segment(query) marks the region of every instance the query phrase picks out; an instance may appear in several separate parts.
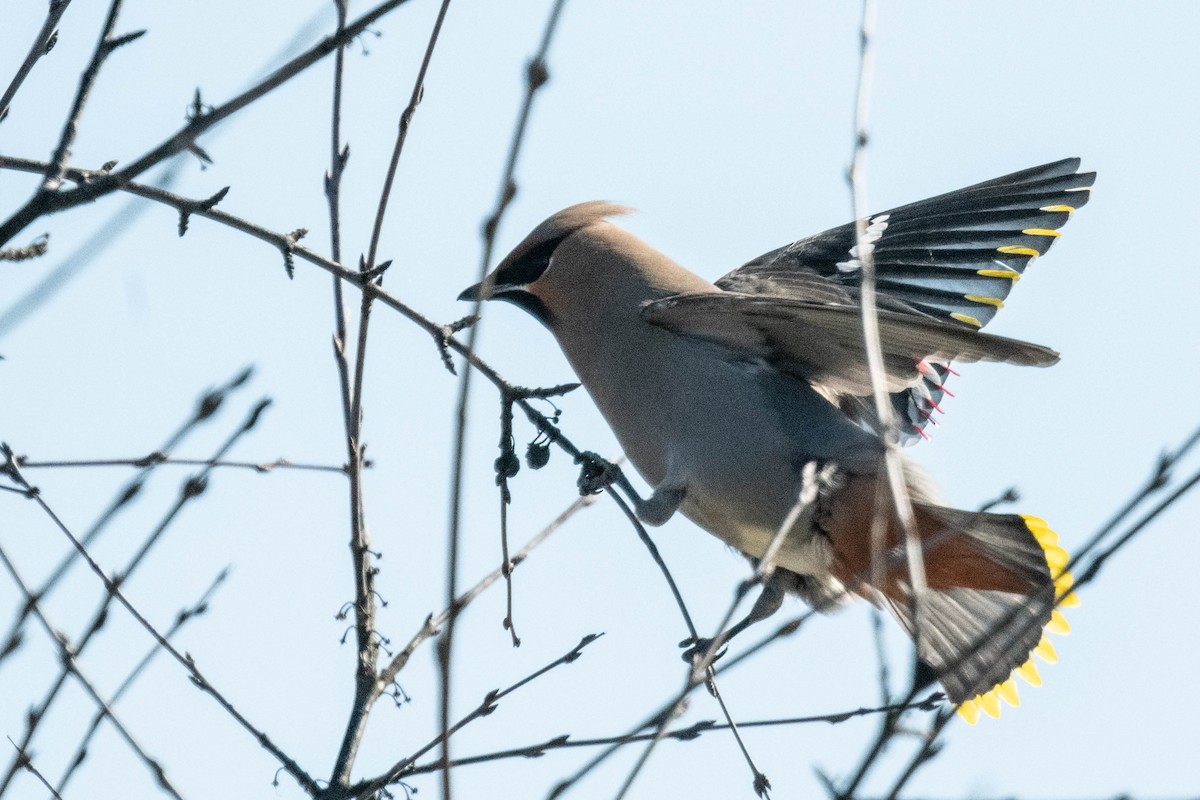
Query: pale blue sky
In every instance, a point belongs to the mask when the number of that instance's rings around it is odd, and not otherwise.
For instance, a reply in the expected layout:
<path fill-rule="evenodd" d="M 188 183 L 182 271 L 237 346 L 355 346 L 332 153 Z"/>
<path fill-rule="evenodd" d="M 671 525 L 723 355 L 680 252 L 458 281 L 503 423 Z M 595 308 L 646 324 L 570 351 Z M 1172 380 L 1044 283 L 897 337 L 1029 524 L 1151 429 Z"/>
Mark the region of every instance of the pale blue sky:
<path fill-rule="evenodd" d="M 1195 141 L 1200 7 L 1190 2 L 1131 3 L 880 3 L 867 175 L 871 208 L 881 209 L 1075 154 L 1099 174 L 1093 196 L 1046 259 L 1033 265 L 990 330 L 1058 348 L 1064 360 L 1050 371 L 969 365 L 954 382 L 943 426 L 913 451 L 952 502 L 969 508 L 1016 484 L 1024 497 L 1016 510 L 1045 517 L 1070 549 L 1084 541 L 1146 476 L 1156 456 L 1200 424 L 1199 276 L 1191 246 L 1200 173 Z M 520 190 L 498 234 L 502 253 L 549 213 L 574 202 L 603 197 L 640 209 L 620 223 L 693 270 L 712 279 L 759 253 L 851 218 L 844 172 L 850 156 L 859 3 L 568 2 L 518 171 Z M 341 463 L 344 457 L 331 342 L 329 277 L 302 262 L 289 283 L 277 251 L 201 219 L 179 240 L 173 212 L 155 207 L 37 315 L 0 338 L 0 437 L 36 459 L 132 456 L 152 450 L 189 411 L 197 393 L 252 362 L 259 370 L 241 405 L 267 393 L 276 403 L 236 457 Z M 1200 794 L 1195 768 L 1200 609 L 1193 587 L 1200 499 L 1189 497 L 1115 559 L 1069 617 L 1075 632 L 1055 642 L 1061 661 L 1000 720 L 950 728 L 946 751 L 913 781 L 911 796 L 1171 797 Z M 348 708 L 352 654 L 333 615 L 351 595 L 343 479 L 329 475 L 220 473 L 127 588 L 133 601 L 164 626 L 227 563 L 235 570 L 210 612 L 181 642 L 216 684 L 314 774 L 328 773 Z M 515 575 L 521 649 L 509 647 L 499 586 L 469 609 L 460 628 L 460 709 L 562 654 L 587 632 L 607 632 L 579 661 L 521 690 L 455 740 L 459 756 L 570 734 L 578 738 L 621 733 L 671 694 L 684 678 L 675 643 L 686 633 L 659 574 L 613 504 L 604 500 L 557 534 Z M 454 0 L 398 176 L 381 252 L 395 261 L 385 287 L 439 321 L 467 312 L 454 298 L 479 268 L 479 225 L 492 206 L 522 89 L 522 65 L 538 41 L 549 2 Z M 398 647 L 440 606 L 454 383 L 423 332 L 378 308 L 367 362 L 368 518 L 381 561 L 382 629 Z M 128 161 L 178 128 L 197 84 L 214 104 L 242 88 L 324 3 L 130 3 L 119 27 L 150 32 L 110 59 L 84 118 L 74 164 Z M 177 191 L 200 197 L 232 184 L 222 209 L 279 230 L 309 227 L 308 246 L 328 252 L 327 213 L 320 182 L 327 165 L 331 61 L 319 65 L 202 139 L 215 164 L 186 163 Z M 163 659 L 124 704 L 122 714 L 189 797 L 302 797 L 291 781 L 270 786 L 276 764 Z M 869 617 L 862 604 L 825 618 L 721 680 L 724 696 L 738 720 L 841 711 L 878 702 Z M 364 250 L 398 111 L 405 105 L 437 3 L 413 0 L 349 51 L 345 134 L 352 152 L 344 190 L 347 252 Z M 46 158 L 106 4 L 77 2 L 65 16 L 57 49 L 38 66 L 0 130 L 0 154 Z M 842 777 L 857 764 L 877 722 L 751 730 L 747 744 L 780 798 L 820 796 L 813 768 Z M 631 797 L 752 797 L 749 775 L 727 734 L 659 747 Z M 469 584 L 498 563 L 497 500 L 491 472 L 499 409 L 494 391 L 480 381 L 473 397 L 462 580 Z M 681 518 L 654 533 L 702 630 L 714 628 L 746 566 L 715 540 Z M 508 306 L 488 309 L 480 353 L 517 384 L 548 385 L 573 379 L 553 340 L 531 318 Z M 400 680 L 414 702 L 376 713 L 359 764 L 369 774 L 430 738 L 437 712 L 432 648 L 425 647 Z M 32 225 L 24 237 L 52 232 L 50 256 L 0 270 L 0 314 L 126 202 L 112 198 Z M 460 770 L 458 796 L 538 797 L 587 757 L 575 751 Z M 547 469 L 517 476 L 509 522 L 519 544 L 573 500 L 576 469 L 557 453 Z M 34 580 L 59 558 L 66 544 L 31 505 L 0 494 L 0 541 Z M 30 474 L 70 525 L 84 529 L 127 472 L 45 470 Z M 17 658 L 0 666 L 0 733 L 18 738 L 25 710 L 47 680 L 48 648 L 37 633 Z M 153 796 L 152 783 L 110 734 L 96 742 L 79 797 Z M 165 468 L 96 554 L 119 566 L 174 497 L 185 471 Z M 81 661 L 109 693 L 148 640 L 119 612 L 107 637 Z M 0 82 L 11 74 L 41 19 L 43 3 L 0 0 Z M 582 391 L 561 401 L 564 428 L 576 443 L 612 454 L 616 443 Z M 74 691 L 38 744 L 39 766 L 56 775 L 88 703 Z M 73 637 L 101 590 L 81 571 L 46 610 Z M 631 748 L 574 793 L 578 797 L 610 797 L 639 750 Z M 238 406 L 180 451 L 203 458 L 243 415 Z M 0 214 L 31 192 L 30 178 L 0 172 Z M 709 697 L 697 693 L 686 721 L 720 716 Z M 11 585 L 0 579 L 0 620 L 19 602 Z M 904 664 L 905 637 L 889 627 L 894 664 Z M 869 787 L 886 790 L 903 747 Z M 436 780 L 420 779 L 421 797 L 436 795 Z M 16 796 L 36 796 L 27 777 Z M 518 421 L 518 446 L 533 433 Z"/>

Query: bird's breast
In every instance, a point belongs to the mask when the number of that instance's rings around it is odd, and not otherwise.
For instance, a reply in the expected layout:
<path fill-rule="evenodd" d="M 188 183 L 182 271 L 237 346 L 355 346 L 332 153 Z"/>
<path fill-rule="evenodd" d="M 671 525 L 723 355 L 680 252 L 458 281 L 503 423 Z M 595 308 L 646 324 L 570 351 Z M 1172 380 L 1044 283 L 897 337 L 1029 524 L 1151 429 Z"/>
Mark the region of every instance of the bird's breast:
<path fill-rule="evenodd" d="M 767 366 L 737 360 L 722 348 L 637 321 L 623 327 L 624 335 L 609 333 L 587 340 L 587 352 L 566 352 L 582 381 L 613 430 L 629 460 L 652 487 L 664 483 L 687 487 L 682 511 L 695 522 L 730 545 L 751 556 L 761 555 L 798 497 L 803 466 L 808 460 L 829 458 L 821 449 L 829 434 L 812 429 L 828 423 L 826 413 L 840 414 L 802 381 L 781 374 Z M 795 536 L 786 549 L 783 565 L 798 572 L 823 572 L 827 557 L 812 552 L 804 536 Z"/>

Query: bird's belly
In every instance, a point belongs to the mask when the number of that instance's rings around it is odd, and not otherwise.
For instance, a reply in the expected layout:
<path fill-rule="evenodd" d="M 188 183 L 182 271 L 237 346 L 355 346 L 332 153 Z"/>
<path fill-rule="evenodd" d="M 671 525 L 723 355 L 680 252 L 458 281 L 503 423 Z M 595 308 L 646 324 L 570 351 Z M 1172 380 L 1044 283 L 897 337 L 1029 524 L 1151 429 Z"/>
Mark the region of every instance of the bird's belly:
<path fill-rule="evenodd" d="M 786 386 L 798 396 L 779 398 L 779 382 L 766 382 L 758 367 L 715 359 L 691 358 L 688 372 L 672 371 L 670 363 L 647 373 L 655 379 L 637 386 L 616 382 L 624 391 L 595 397 L 632 464 L 651 485 L 683 485 L 686 493 L 680 510 L 691 520 L 732 547 L 752 557 L 762 556 L 797 500 L 801 486 L 801 472 L 807 460 L 827 458 L 829 453 L 814 452 L 805 430 L 808 423 L 821 425 L 820 414 L 812 414 L 812 402 L 825 403 L 806 385 L 794 380 Z M 791 531 L 776 561 L 780 566 L 802 574 L 826 574 L 830 558 L 824 537 L 808 529 Z"/>
<path fill-rule="evenodd" d="M 715 481 L 706 480 L 712 476 L 698 475 L 687 484 L 687 493 L 680 511 L 695 523 L 730 546 L 750 557 L 760 558 L 765 554 L 798 500 L 802 481 L 788 463 L 766 459 L 757 465 L 773 472 L 773 476 L 749 485 L 734 483 L 721 476 Z M 787 533 L 774 561 L 777 565 L 800 574 L 823 575 L 828 573 L 832 555 L 828 539 L 814 527 L 810 517 L 806 516 Z"/>

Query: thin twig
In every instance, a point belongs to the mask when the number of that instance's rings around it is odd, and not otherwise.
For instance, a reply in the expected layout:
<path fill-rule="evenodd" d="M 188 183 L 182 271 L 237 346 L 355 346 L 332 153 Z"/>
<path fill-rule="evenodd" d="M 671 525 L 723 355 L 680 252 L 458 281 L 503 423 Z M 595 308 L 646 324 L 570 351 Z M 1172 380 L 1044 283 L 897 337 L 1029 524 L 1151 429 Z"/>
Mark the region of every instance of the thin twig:
<path fill-rule="evenodd" d="M 451 0 L 442 0 L 407 106 L 400 115 L 397 134 L 377 208 L 366 261 L 368 269 L 375 267 L 378 246 L 382 233 L 383 224 L 397 169 L 411 123 L 423 98 L 426 77 L 444 20 Z"/>
<path fill-rule="evenodd" d="M 253 373 L 252 368 L 246 368 L 222 385 L 204 392 L 199 399 L 189 417 L 170 435 L 157 452 L 168 453 L 176 447 L 198 426 L 215 416 L 229 395 L 247 382 Z M 81 539 L 85 547 L 90 546 L 103 532 L 118 512 L 139 494 L 152 470 L 157 467 L 157 463 L 151 463 L 140 469 L 116 494 L 111 502 Z M 72 549 L 34 592 L 36 598 L 43 600 L 59 586 L 68 571 L 78 558 L 78 553 Z M 23 609 L 16 617 L 0 649 L 0 661 L 18 646 L 22 628 L 28 611 Z"/>
<path fill-rule="evenodd" d="M 459 613 L 486 589 L 505 574 L 506 565 L 502 564 L 457 598 L 453 604 L 436 615 L 430 615 L 421 628 L 380 674 L 377 685 L 381 688 L 391 685 L 420 644 L 437 633 L 453 613 Z M 598 496 L 588 495 L 577 499 L 536 535 L 520 550 L 513 555 L 508 566 L 508 572 L 514 571 L 525 560 L 532 551 L 576 513 L 594 503 Z"/>
<path fill-rule="evenodd" d="M 646 548 L 665 579 L 686 626 L 690 637 L 694 639 L 698 637 L 698 632 L 680 590 L 656 545 L 626 500 L 617 492 L 611 489 L 607 493 L 623 512 Z"/>
<path fill-rule="evenodd" d="M 604 746 L 621 746 L 649 741 L 655 737 L 654 732 L 630 735 L 577 739 L 564 735 L 529 745 L 455 760 L 450 766 L 452 768 L 513 758 L 536 758 L 553 751 Z M 902 709 L 899 705 L 892 705 L 827 714 L 764 720 L 741 721 L 736 723 L 739 728 L 777 727 L 817 723 L 840 724 L 855 718 L 901 710 L 932 710 L 941 702 L 936 694 Z M 707 733 L 729 729 L 729 725 L 706 719 L 685 727 L 665 732 L 661 738 L 682 742 L 694 741 Z M 432 772 L 444 768 L 440 761 L 416 765 L 406 771 L 406 776 Z"/>
<path fill-rule="evenodd" d="M 924 563 L 913 511 L 904 475 L 902 456 L 897 445 L 896 422 L 888 393 L 878 324 L 873 247 L 867 235 L 869 215 L 865 183 L 865 153 L 869 138 L 867 123 L 873 60 L 871 45 L 875 15 L 875 0 L 864 0 L 860 38 L 860 68 L 855 111 L 855 145 L 848 175 L 855 217 L 857 258 L 860 266 L 860 300 L 868 366 L 882 441 L 886 449 L 885 466 L 897 517 L 903 528 L 911 589 L 914 641 L 920 641 L 920 599 L 926 589 Z"/>
<path fill-rule="evenodd" d="M 229 568 L 225 567 L 214 579 L 196 602 L 179 612 L 170 628 L 164 633 L 164 637 L 169 641 L 191 621 L 206 613 L 212 598 L 228 576 Z M 60 793 L 64 791 L 72 776 L 84 763 L 88 750 L 88 745 L 102 723 L 108 716 L 108 711 L 102 707 L 93 717 L 64 773 L 57 783 L 56 790 Z M 161 650 L 156 646 L 150 649 L 130 672 L 113 694 L 109 701 L 109 705 L 115 705 L 147 669 Z"/>
<path fill-rule="evenodd" d="M 17 759 L 20 767 L 28 771 L 35 776 L 52 795 L 55 800 L 62 800 L 61 794 L 49 783 L 45 777 L 34 765 L 30 754 L 25 751 L 10 737 L 6 737 L 17 751 Z"/>
<path fill-rule="evenodd" d="M 741 725 L 734 721 L 722 694 L 716 690 L 715 679 L 710 678 L 712 693 L 718 704 L 726 721 L 725 725 L 734 737 L 741 754 L 752 774 L 752 787 L 757 797 L 768 798 L 771 784 L 765 773 L 760 770 L 754 760 L 741 734 Z"/>
<path fill-rule="evenodd" d="M 855 141 L 851 164 L 847 176 L 851 191 L 856 233 L 856 251 L 860 274 L 860 301 L 867 361 L 881 440 L 885 449 L 884 464 L 896 516 L 903 529 L 905 554 L 909 575 L 910 611 L 914 643 L 913 680 L 906 702 L 917 692 L 917 654 L 924 629 L 922 603 L 927 589 L 922 548 L 906 483 L 893 409 L 888 395 L 878 321 L 873 251 L 874 245 L 868 237 L 869 213 L 865 183 L 865 155 L 869 137 L 867 124 L 873 61 L 872 40 L 875 17 L 874 0 L 863 0 L 860 34 L 860 66 L 854 117 Z M 851 796 L 875 759 L 892 736 L 897 715 L 889 714 L 884 719 L 874 744 L 843 795 Z M 882 554 L 879 544 L 885 526 L 874 522 L 872 540 L 872 575 L 882 574 L 878 564 Z M 881 510 L 877 505 L 876 517 Z"/>
<path fill-rule="evenodd" d="M 13 99 L 39 59 L 50 52 L 55 45 L 57 38 L 56 26 L 72 0 L 50 0 L 46 17 L 41 28 L 35 38 L 26 57 L 0 98 L 0 123 L 6 116 Z"/>
<path fill-rule="evenodd" d="M 581 657 L 584 648 L 600 638 L 604 634 L 588 634 L 583 637 L 570 651 L 504 689 L 489 691 L 476 708 L 450 726 L 444 728 L 440 734 L 409 756 L 399 761 L 380 777 L 362 782 L 351 788 L 349 796 L 357 798 L 371 796 L 404 777 L 419 758 L 441 744 L 448 738 L 471 722 L 494 712 L 500 700 L 559 666 L 572 663 Z"/>
<path fill-rule="evenodd" d="M 48 460 L 38 461 L 28 460 L 24 457 L 18 457 L 19 465 L 25 469 L 55 468 L 104 467 L 133 467 L 144 468 L 152 465 L 197 466 L 243 469 L 265 474 L 278 470 L 312 471 L 344 474 L 348 471 L 344 465 L 297 463 L 281 457 L 271 461 L 238 461 L 173 458 L 160 451 L 156 451 L 148 455 L 137 458 L 96 459 L 80 460 Z"/>
<path fill-rule="evenodd" d="M 333 277 L 333 290 L 335 328 L 333 341 L 347 451 L 347 466 L 350 518 L 350 548 L 354 576 L 356 648 L 354 671 L 355 691 L 349 716 L 330 780 L 331 786 L 340 787 L 347 785 L 368 718 L 377 660 L 377 643 L 374 636 L 375 602 L 373 569 L 370 562 L 371 554 L 365 521 L 363 488 L 364 446 L 361 440 L 361 405 L 356 402 L 347 352 L 348 316 L 344 300 L 341 281 Z M 325 176 L 325 190 L 330 216 L 331 255 L 336 262 L 342 259 L 340 199 L 341 180 L 349 157 L 349 145 L 342 145 L 341 132 L 342 101 L 345 64 L 345 41 L 337 45 L 334 66 L 334 87 L 331 114 L 330 167 Z M 348 13 L 348 0 L 335 0 L 338 35 L 344 31 Z"/>
<path fill-rule="evenodd" d="M 345 64 L 345 42 L 338 44 L 335 55 L 333 92 L 331 116 L 331 144 L 330 167 L 326 173 L 324 186 L 330 220 L 331 260 L 338 263 L 342 262 L 340 195 L 341 182 L 349 157 L 349 146 L 342 143 L 341 126 L 343 88 Z M 334 348 L 344 420 L 344 428 L 348 433 L 352 429 L 351 416 L 352 397 L 351 393 L 348 361 L 345 348 L 348 328 L 348 316 L 344 300 L 342 282 L 334 276 L 332 283 L 334 302 Z M 349 0 L 334 0 L 337 16 L 337 34 L 345 29 Z"/>
<path fill-rule="evenodd" d="M 386 0 L 341 29 L 289 61 L 249 88 L 223 104 L 205 109 L 204 113 L 194 115 L 184 127 L 119 171 L 97 177 L 95 181 L 68 191 L 57 191 L 44 197 L 42 202 L 27 204 L 0 226 L 0 247 L 9 241 L 35 219 L 89 202 L 123 187 L 146 171 L 173 155 L 192 149 L 201 134 L 290 80 L 334 51 L 340 45 L 350 42 L 383 16 L 410 0 Z"/>
<path fill-rule="evenodd" d="M 759 796 L 766 796 L 770 783 L 758 768 L 748 751 L 726 706 L 717 689 L 712 666 L 729 633 L 729 626 L 740 604 L 754 586 L 764 584 L 774 574 L 776 557 L 784 542 L 798 527 L 803 531 L 810 526 L 800 522 L 812 514 L 818 497 L 818 482 L 815 462 L 809 462 L 804 466 L 802 486 L 795 503 L 785 516 L 750 578 L 740 583 L 731 602 L 707 646 L 693 657 L 692 666 L 684 686 L 664 713 L 658 714 L 655 733 L 629 772 L 617 796 L 623 798 L 647 762 L 651 753 L 662 739 L 668 725 L 682 713 L 687 698 L 696 686 L 707 682 L 711 693 L 716 697 L 739 748 L 752 772 L 755 792 Z M 618 501 L 642 536 L 643 532 L 636 518 L 622 500 Z M 665 573 L 672 588 L 676 592 L 670 573 Z M 677 594 L 677 599 L 687 619 L 687 612 Z M 695 641 L 697 636 L 693 627 L 690 638 Z M 651 552 L 659 562 L 656 548 Z M 575 777 L 583 777 L 585 771 Z"/>
<path fill-rule="evenodd" d="M 178 651 L 129 600 L 119 588 L 117 581 L 107 575 L 103 568 L 94 560 L 83 544 L 47 503 L 42 494 L 26 480 L 15 460 L 15 455 L 7 444 L 0 443 L 0 453 L 5 459 L 5 471 L 19 485 L 27 489 L 31 498 L 78 552 L 102 582 L 109 597 L 115 599 L 155 640 L 165 650 L 187 670 L 192 681 L 198 688 L 207 693 L 266 750 L 279 761 L 285 771 L 307 792 L 314 795 L 320 787 L 292 758 L 285 753 L 262 731 L 257 728 L 221 693 L 203 676 L 193 658 Z"/>
<path fill-rule="evenodd" d="M 181 796 L 167 777 L 161 764 L 146 752 L 112 710 L 111 704 L 102 698 L 92 682 L 80 670 L 77 660 L 79 648 L 74 647 L 49 622 L 36 599 L 4 549 L 0 546 L 0 561 L 18 588 L 33 616 L 39 623 L 50 640 L 55 643 L 63 670 L 71 675 L 111 723 L 125 744 L 153 775 L 160 788 L 172 797 L 182 800 Z M 0 795 L 4 795 L 16 772 L 28 762 L 29 733 L 34 724 L 32 719 L 27 719 L 27 733 L 21 745 L 17 746 L 18 756 L 0 786 Z M 38 717 L 46 713 L 47 708 L 43 706 L 37 710 Z"/>
<path fill-rule="evenodd" d="M 889 667 L 884 644 L 883 617 L 882 613 L 878 607 L 871 605 L 870 612 L 873 639 L 878 665 L 878 678 L 881 702 L 887 705 L 891 700 L 891 695 Z"/>
<path fill-rule="evenodd" d="M 495 239 L 501 217 L 516 191 L 514 178 L 517 160 L 537 90 L 548 80 L 546 58 L 565 0 L 556 0 L 546 24 L 539 49 L 527 70 L 527 90 L 509 151 L 509 156 L 495 209 L 483 227 L 483 242 L 478 279 L 483 279 L 491 262 Z M 472 370 L 465 370 L 460 380 L 454 420 L 455 426 L 451 483 L 451 501 L 448 540 L 446 592 L 447 604 L 452 607 L 457 593 L 457 579 L 467 424 L 467 408 L 470 395 Z M 440 689 L 440 713 L 444 734 L 450 725 L 451 677 L 456 614 L 452 612 L 443 635 L 438 641 L 438 654 Z M 475 354 L 480 325 L 472 325 L 468 333 L 466 353 Z M 442 795 L 445 800 L 450 800 L 452 794 L 449 768 L 442 772 Z M 441 759 L 450 763 L 449 736 L 441 742 Z M 475 302 L 473 316 L 480 316 L 483 297 Z M 529 413 L 529 402 L 522 401 L 522 407 Z"/>
<path fill-rule="evenodd" d="M 362 284 L 361 275 L 301 245 L 294 245 L 294 256 L 324 270 L 374 297 L 429 334 L 440 350 L 451 350 L 460 355 L 503 394 L 507 393 L 520 398 L 515 403 L 542 434 L 571 457 L 578 458 L 582 451 L 565 436 L 552 421 L 525 399 L 520 388 L 510 383 L 495 369 L 477 355 L 470 346 L 454 337 L 456 326 L 436 323 L 375 283 Z M 158 188 L 131 182 L 120 190 L 214 221 L 267 243 L 278 249 L 288 245 L 288 236 L 207 205 L 202 201 L 186 198 Z M 0 169 L 13 169 L 25 172 L 39 172 L 46 164 L 35 160 L 14 158 L 0 155 Z M 74 180 L 85 180 L 91 171 L 70 169 L 67 174 Z"/>
<path fill-rule="evenodd" d="M 71 151 L 78 134 L 78 130 L 83 111 L 103 63 L 114 50 L 142 35 L 143 31 L 113 39 L 113 34 L 124 0 L 112 0 L 100 35 L 89 62 L 82 74 L 72 106 L 51 159 L 50 168 L 46 171 L 40 189 L 30 203 L 35 203 L 48 193 L 57 190 L 62 180 L 64 169 L 69 162 Z"/>
<path fill-rule="evenodd" d="M 499 513 L 501 554 L 504 573 L 506 594 L 506 612 L 502 625 L 510 634 L 510 640 L 513 647 L 520 647 L 521 641 L 516 629 L 514 609 L 514 592 L 511 563 L 509 552 L 508 521 L 508 507 L 512 500 L 508 480 L 519 470 L 520 462 L 515 452 L 515 443 L 512 429 L 513 415 L 512 406 L 513 398 L 502 396 L 501 401 L 500 437 L 499 447 L 500 453 L 495 463 L 496 479 L 499 489 Z"/>

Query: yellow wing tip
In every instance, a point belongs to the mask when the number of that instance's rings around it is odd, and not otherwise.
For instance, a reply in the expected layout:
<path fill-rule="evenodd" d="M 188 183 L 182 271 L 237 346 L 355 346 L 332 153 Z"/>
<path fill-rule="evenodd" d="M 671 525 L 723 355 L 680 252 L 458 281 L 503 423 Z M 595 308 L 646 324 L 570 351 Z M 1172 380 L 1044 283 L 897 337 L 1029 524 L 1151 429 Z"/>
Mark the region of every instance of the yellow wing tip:
<path fill-rule="evenodd" d="M 964 323 L 969 324 L 975 327 L 982 327 L 982 323 L 976 318 L 962 313 L 955 312 L 950 314 L 951 318 Z"/>
<path fill-rule="evenodd" d="M 985 277 L 1004 278 L 1010 280 L 1014 283 L 1020 280 L 1021 274 L 1013 270 L 981 269 L 975 273 L 981 276 Z"/>
<path fill-rule="evenodd" d="M 997 308 L 1003 308 L 1003 301 L 1000 299 L 986 296 L 971 294 L 966 294 L 962 296 L 968 301 L 980 304 L 993 306 Z"/>
<path fill-rule="evenodd" d="M 1006 245 L 995 248 L 998 252 L 1015 255 L 1024 255 L 1032 257 L 1037 257 L 1041 254 L 1035 249 L 1027 247 L 1015 245 Z"/>

